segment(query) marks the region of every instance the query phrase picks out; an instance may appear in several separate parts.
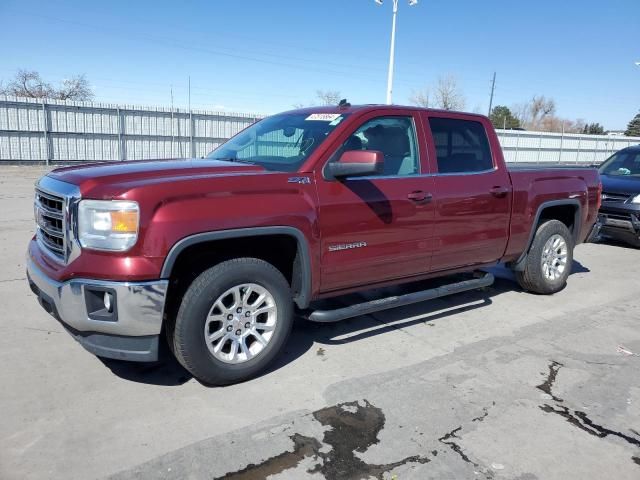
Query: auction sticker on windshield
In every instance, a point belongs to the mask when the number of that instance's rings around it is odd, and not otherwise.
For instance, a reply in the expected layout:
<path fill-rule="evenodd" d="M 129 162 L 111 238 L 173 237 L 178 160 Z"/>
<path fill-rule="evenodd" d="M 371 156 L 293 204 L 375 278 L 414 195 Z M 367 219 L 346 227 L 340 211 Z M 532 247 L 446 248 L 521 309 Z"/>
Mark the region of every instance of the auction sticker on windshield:
<path fill-rule="evenodd" d="M 324 113 L 315 113 L 310 115 L 304 120 L 309 121 L 321 121 L 332 122 L 338 119 L 341 115 L 342 114 Z"/>

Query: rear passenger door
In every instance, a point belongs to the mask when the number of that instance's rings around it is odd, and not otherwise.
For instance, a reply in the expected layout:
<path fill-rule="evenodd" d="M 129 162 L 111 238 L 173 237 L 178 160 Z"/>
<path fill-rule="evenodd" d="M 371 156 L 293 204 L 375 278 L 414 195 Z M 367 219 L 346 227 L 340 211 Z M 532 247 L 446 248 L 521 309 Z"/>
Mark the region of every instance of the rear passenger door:
<path fill-rule="evenodd" d="M 431 167 L 434 174 L 434 203 L 435 209 L 433 253 L 431 269 L 437 271 L 497 261 L 503 256 L 508 239 L 512 190 L 509 175 L 503 165 L 498 165 L 492 151 L 487 133 L 488 121 L 480 117 L 476 120 L 464 115 L 424 112 L 425 126 L 430 132 L 429 147 L 431 151 L 430 158 L 435 160 Z"/>

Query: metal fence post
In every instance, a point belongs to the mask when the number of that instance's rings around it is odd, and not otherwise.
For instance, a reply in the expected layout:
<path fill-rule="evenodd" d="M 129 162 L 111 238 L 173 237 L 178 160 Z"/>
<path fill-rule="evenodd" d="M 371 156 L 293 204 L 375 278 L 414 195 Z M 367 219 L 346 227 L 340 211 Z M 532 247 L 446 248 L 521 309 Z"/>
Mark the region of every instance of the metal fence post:
<path fill-rule="evenodd" d="M 48 133 L 49 129 L 49 123 L 47 110 L 45 101 L 43 98 L 42 103 L 43 125 L 43 135 L 45 146 L 45 158 L 46 164 L 48 167 L 51 159 L 51 151 L 49 143 L 49 137 Z"/>
<path fill-rule="evenodd" d="M 562 124 L 562 130 L 560 142 L 560 149 L 559 154 L 558 163 L 561 163 L 562 161 L 563 146 L 564 136 L 564 121 Z"/>
<path fill-rule="evenodd" d="M 190 155 L 191 159 L 196 157 L 195 153 L 194 136 L 194 122 L 193 115 L 191 110 L 190 108 L 189 115 L 189 125 L 190 139 L 189 137 L 190 143 Z"/>
<path fill-rule="evenodd" d="M 539 164 L 540 163 L 540 159 L 542 148 L 542 134 L 539 133 L 539 142 L 538 149 L 537 162 L 535 163 Z"/>
<path fill-rule="evenodd" d="M 124 153 L 123 136 L 122 137 L 123 132 L 123 128 L 122 115 L 121 111 L 118 106 L 116 110 L 117 118 L 117 124 L 118 154 L 120 161 L 124 161 L 125 159 Z"/>
<path fill-rule="evenodd" d="M 171 110 L 171 115 L 170 119 L 171 127 L 171 149 L 170 158 L 174 158 L 174 112 L 173 105 L 172 103 Z"/>
<path fill-rule="evenodd" d="M 576 163 L 577 165 L 578 161 L 580 154 L 581 141 L 581 137 L 578 137 L 578 146 L 576 156 Z"/>
<path fill-rule="evenodd" d="M 515 156 L 514 163 L 517 163 L 519 149 L 520 133 L 518 130 L 516 141 Z"/>

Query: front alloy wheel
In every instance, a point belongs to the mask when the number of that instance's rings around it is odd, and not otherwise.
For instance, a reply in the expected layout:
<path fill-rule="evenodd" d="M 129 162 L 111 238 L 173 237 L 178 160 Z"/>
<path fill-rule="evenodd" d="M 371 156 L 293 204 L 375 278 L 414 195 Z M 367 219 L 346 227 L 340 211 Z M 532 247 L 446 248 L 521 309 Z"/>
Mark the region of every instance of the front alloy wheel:
<path fill-rule="evenodd" d="M 277 321 L 277 307 L 274 299 L 268 290 L 254 283 L 236 285 L 218 297 L 208 314 L 204 330 L 205 341 L 210 352 L 218 359 L 226 363 L 236 364 L 245 362 L 260 354 L 269 343 L 273 336 Z"/>
<path fill-rule="evenodd" d="M 264 260 L 253 258 L 236 258 L 213 266 L 198 276 L 189 287 L 183 298 L 173 325 L 167 324 L 167 336 L 177 360 L 195 377 L 208 385 L 225 385 L 246 380 L 260 373 L 274 360 L 283 349 L 293 326 L 293 302 L 289 283 L 279 270 Z"/>

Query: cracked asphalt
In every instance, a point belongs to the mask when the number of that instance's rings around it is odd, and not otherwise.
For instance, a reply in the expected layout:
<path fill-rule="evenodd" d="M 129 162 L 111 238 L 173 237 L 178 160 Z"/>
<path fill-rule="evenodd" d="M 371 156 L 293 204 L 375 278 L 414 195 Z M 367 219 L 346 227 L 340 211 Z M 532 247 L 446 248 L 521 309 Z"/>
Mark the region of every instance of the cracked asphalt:
<path fill-rule="evenodd" d="M 0 301 L 4 308 L 0 320 L 0 408 L 0 478 L 5 479 L 279 479 L 564 479 L 609 478 L 617 480 L 640 479 L 640 250 L 612 244 L 582 245 L 576 249 L 574 271 L 565 290 L 549 298 L 522 293 L 505 270 L 497 268 L 498 281 L 490 288 L 329 325 L 298 322 L 285 355 L 268 373 L 250 382 L 225 388 L 205 388 L 167 356 L 159 364 L 147 365 L 101 360 L 85 352 L 38 304 L 25 283 L 24 254 L 32 230 L 32 184 L 43 169 L 4 166 L 0 170 L 0 253 Z"/>

